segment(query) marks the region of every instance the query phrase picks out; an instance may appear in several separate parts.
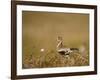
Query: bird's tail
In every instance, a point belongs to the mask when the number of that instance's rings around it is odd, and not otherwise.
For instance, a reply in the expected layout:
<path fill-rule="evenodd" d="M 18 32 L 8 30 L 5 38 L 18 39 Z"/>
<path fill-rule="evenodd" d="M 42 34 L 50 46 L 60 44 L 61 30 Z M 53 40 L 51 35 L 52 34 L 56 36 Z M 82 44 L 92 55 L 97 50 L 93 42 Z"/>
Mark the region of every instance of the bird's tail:
<path fill-rule="evenodd" d="M 78 48 L 70 48 L 70 50 L 80 51 L 79 50 Z"/>

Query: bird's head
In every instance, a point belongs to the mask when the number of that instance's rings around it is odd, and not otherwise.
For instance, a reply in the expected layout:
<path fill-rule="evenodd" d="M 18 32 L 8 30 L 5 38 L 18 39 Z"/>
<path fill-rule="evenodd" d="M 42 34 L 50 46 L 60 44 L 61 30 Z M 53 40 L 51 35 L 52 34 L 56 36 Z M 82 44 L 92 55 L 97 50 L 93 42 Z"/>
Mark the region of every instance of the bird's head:
<path fill-rule="evenodd" d="M 57 41 L 62 41 L 62 37 L 60 36 L 58 36 L 57 39 Z"/>

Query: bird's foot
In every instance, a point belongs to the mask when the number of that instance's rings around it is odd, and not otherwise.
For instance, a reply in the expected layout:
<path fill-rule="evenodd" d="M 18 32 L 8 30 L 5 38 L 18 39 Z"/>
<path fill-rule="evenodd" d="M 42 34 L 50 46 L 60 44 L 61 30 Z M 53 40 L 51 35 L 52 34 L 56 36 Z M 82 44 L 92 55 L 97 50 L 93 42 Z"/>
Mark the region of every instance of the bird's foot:
<path fill-rule="evenodd" d="M 70 55 L 65 55 L 66 58 L 70 57 L 68 56 Z"/>

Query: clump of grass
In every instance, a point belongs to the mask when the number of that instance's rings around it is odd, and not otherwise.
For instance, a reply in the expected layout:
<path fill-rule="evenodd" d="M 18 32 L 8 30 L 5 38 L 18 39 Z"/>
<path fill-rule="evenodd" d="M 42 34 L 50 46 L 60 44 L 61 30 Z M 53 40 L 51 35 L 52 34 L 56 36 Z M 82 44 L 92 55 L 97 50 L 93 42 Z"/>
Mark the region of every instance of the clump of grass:
<path fill-rule="evenodd" d="M 76 66 L 85 66 L 89 65 L 89 62 L 88 51 L 84 57 L 81 53 L 75 52 L 69 55 L 69 57 L 67 58 L 61 55 L 55 51 L 51 50 L 53 51 L 49 51 L 48 53 L 44 53 L 37 56 L 39 57 L 36 57 L 32 54 L 28 56 L 26 57 L 28 58 L 24 58 L 23 66 L 24 70 L 26 68 L 41 68 L 56 67 L 61 67 Z"/>

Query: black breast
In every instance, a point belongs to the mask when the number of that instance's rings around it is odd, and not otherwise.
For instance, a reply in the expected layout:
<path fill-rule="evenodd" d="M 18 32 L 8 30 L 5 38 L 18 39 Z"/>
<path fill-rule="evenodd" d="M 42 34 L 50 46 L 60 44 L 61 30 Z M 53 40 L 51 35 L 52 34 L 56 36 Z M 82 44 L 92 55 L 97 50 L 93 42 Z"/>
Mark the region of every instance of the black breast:
<path fill-rule="evenodd" d="M 62 55 L 65 55 L 65 51 L 59 51 L 58 53 Z"/>

